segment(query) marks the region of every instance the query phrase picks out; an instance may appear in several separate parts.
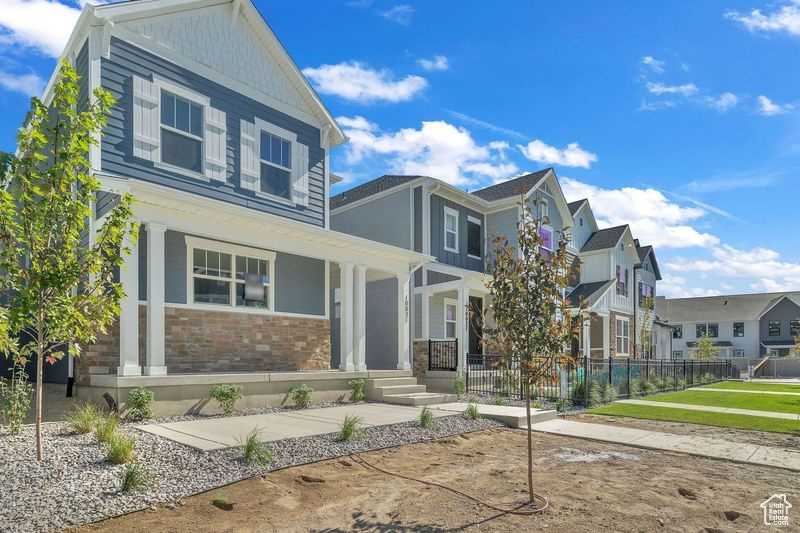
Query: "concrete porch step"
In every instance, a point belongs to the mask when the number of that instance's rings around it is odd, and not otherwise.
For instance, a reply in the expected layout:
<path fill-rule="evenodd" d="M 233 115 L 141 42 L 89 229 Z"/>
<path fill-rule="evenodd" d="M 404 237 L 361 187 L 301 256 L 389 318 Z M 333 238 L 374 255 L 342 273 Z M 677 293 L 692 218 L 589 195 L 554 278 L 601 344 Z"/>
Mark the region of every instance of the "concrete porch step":
<path fill-rule="evenodd" d="M 479 413 L 482 417 L 500 421 L 514 428 L 527 428 L 527 418 L 524 407 L 506 406 L 500 406 L 485 404 L 476 404 Z M 531 409 L 531 423 L 534 424 L 551 420 L 557 418 L 557 412 L 553 410 Z M 452 412 L 462 412 L 466 409 L 468 404 L 463 402 L 449 403 L 434 406 L 433 408 Z"/>
<path fill-rule="evenodd" d="M 421 393 L 399 394 L 395 394 L 385 395 L 381 400 L 385 402 L 394 404 L 414 406 L 424 406 L 451 402 L 455 400 L 455 395 L 447 394 L 420 392 Z"/>
<path fill-rule="evenodd" d="M 409 385 L 418 385 L 416 377 L 389 377 L 387 378 L 383 378 L 371 379 L 370 382 L 371 386 L 375 388 L 379 388 L 392 386 Z"/>
<path fill-rule="evenodd" d="M 374 389 L 378 397 L 385 397 L 391 395 L 421 393 L 425 393 L 427 388 L 423 385 L 419 385 L 415 383 L 413 384 L 383 386 L 375 386 Z"/>

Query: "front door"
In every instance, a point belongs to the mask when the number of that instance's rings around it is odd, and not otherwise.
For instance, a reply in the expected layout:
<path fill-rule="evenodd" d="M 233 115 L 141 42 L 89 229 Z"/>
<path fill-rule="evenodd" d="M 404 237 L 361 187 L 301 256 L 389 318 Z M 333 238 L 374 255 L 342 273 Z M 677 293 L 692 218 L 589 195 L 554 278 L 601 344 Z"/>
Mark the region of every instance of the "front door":
<path fill-rule="evenodd" d="M 469 296 L 470 310 L 468 344 L 468 354 L 483 354 L 482 337 L 482 298 Z"/>

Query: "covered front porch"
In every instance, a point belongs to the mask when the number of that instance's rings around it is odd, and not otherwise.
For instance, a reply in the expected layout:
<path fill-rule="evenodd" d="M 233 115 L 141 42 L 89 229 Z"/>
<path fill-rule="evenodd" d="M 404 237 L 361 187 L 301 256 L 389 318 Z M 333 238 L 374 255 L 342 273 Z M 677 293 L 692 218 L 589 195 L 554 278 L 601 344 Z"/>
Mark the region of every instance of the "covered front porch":
<path fill-rule="evenodd" d="M 582 322 L 578 338 L 574 340 L 572 348 L 572 356 L 593 359 L 608 359 L 612 353 L 611 325 L 612 315 L 610 304 L 609 293 L 614 281 L 582 283 L 569 292 L 567 298 L 572 306 L 571 311 L 572 315 Z M 626 335 L 625 331 L 619 331 L 621 339 L 626 339 L 630 336 L 630 324 L 628 324 L 629 329 Z M 626 346 L 630 343 L 625 340 L 620 345 Z M 625 355 L 617 348 L 616 352 L 620 355 Z M 625 348 L 625 353 L 629 352 Z"/>

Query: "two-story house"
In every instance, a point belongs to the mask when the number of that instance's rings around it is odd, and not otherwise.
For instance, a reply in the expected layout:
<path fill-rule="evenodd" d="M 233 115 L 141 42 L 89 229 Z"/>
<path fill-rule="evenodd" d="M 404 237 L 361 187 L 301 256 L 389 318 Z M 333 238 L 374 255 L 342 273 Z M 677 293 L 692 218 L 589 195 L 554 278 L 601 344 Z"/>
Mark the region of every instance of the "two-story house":
<path fill-rule="evenodd" d="M 469 311 L 487 308 L 486 261 L 492 235 L 506 235 L 514 248 L 518 222 L 521 218 L 523 205 L 530 206 L 534 214 L 549 221 L 542 231 L 546 247 L 552 248 L 564 228 L 573 226 L 572 217 L 553 169 L 549 168 L 482 189 L 467 192 L 437 179 L 423 176 L 383 176 L 331 197 L 331 225 L 333 229 L 433 256 L 436 260 L 423 266 L 414 276 L 412 305 L 415 369 L 419 377 L 427 375 L 428 384 L 435 372 L 460 369 L 469 363 L 481 365 L 484 348 L 480 341 L 482 322 L 478 315 Z M 367 318 L 368 331 L 380 330 L 384 314 L 377 310 Z M 366 289 L 379 291 L 379 282 Z M 577 256 L 578 250 L 570 245 L 573 255 Z"/>
<path fill-rule="evenodd" d="M 785 357 L 794 350 L 796 337 L 800 332 L 800 292 L 727 295 L 689 298 L 658 298 L 656 305 L 659 316 L 673 326 L 673 358 L 690 358 L 697 349 L 697 342 L 704 334 L 714 339 L 720 351 L 720 357 L 758 359 L 765 356 Z"/>
<path fill-rule="evenodd" d="M 367 369 L 399 370 L 410 376 L 410 325 L 408 313 L 412 274 L 430 258 L 408 246 L 394 246 L 329 229 L 330 150 L 346 140 L 343 132 L 250 0 L 137 0 L 107 5 L 85 5 L 62 57 L 76 66 L 81 76 L 83 103 L 97 86 L 109 90 L 116 102 L 97 146 L 90 149 L 91 170 L 102 182 L 103 193 L 97 196 L 95 228 L 123 191 L 136 198 L 134 212 L 142 227 L 138 242 L 118 275 L 126 294 L 117 326 L 67 366 L 81 396 L 97 397 L 108 390 L 122 404 L 129 389 L 141 385 L 155 390 L 157 399 L 172 403 L 159 412 L 181 412 L 203 400 L 213 382 L 245 382 L 246 395 L 280 401 L 289 387 L 307 381 L 321 391 L 320 399 L 339 397 L 349 378 L 373 376 Z M 383 281 L 391 285 L 395 321 L 389 325 L 394 341 L 380 360 L 370 360 L 365 350 L 368 339 L 366 282 Z M 336 331 L 332 331 L 331 294 L 338 293 Z M 51 100 L 56 71 L 44 95 L 45 104 Z M 335 361 L 330 343 L 337 342 Z"/>

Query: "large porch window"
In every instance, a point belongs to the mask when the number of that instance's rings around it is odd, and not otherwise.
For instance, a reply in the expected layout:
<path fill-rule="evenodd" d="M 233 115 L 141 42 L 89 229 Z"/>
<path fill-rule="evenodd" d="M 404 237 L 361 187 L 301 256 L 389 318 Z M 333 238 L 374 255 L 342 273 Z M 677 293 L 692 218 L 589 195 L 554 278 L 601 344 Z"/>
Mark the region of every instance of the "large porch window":
<path fill-rule="evenodd" d="M 616 351 L 618 355 L 629 355 L 629 320 L 626 318 L 616 318 Z"/>
<path fill-rule="evenodd" d="M 456 338 L 457 328 L 457 311 L 458 305 L 456 300 L 445 299 L 444 304 L 444 337 L 450 339 Z"/>

